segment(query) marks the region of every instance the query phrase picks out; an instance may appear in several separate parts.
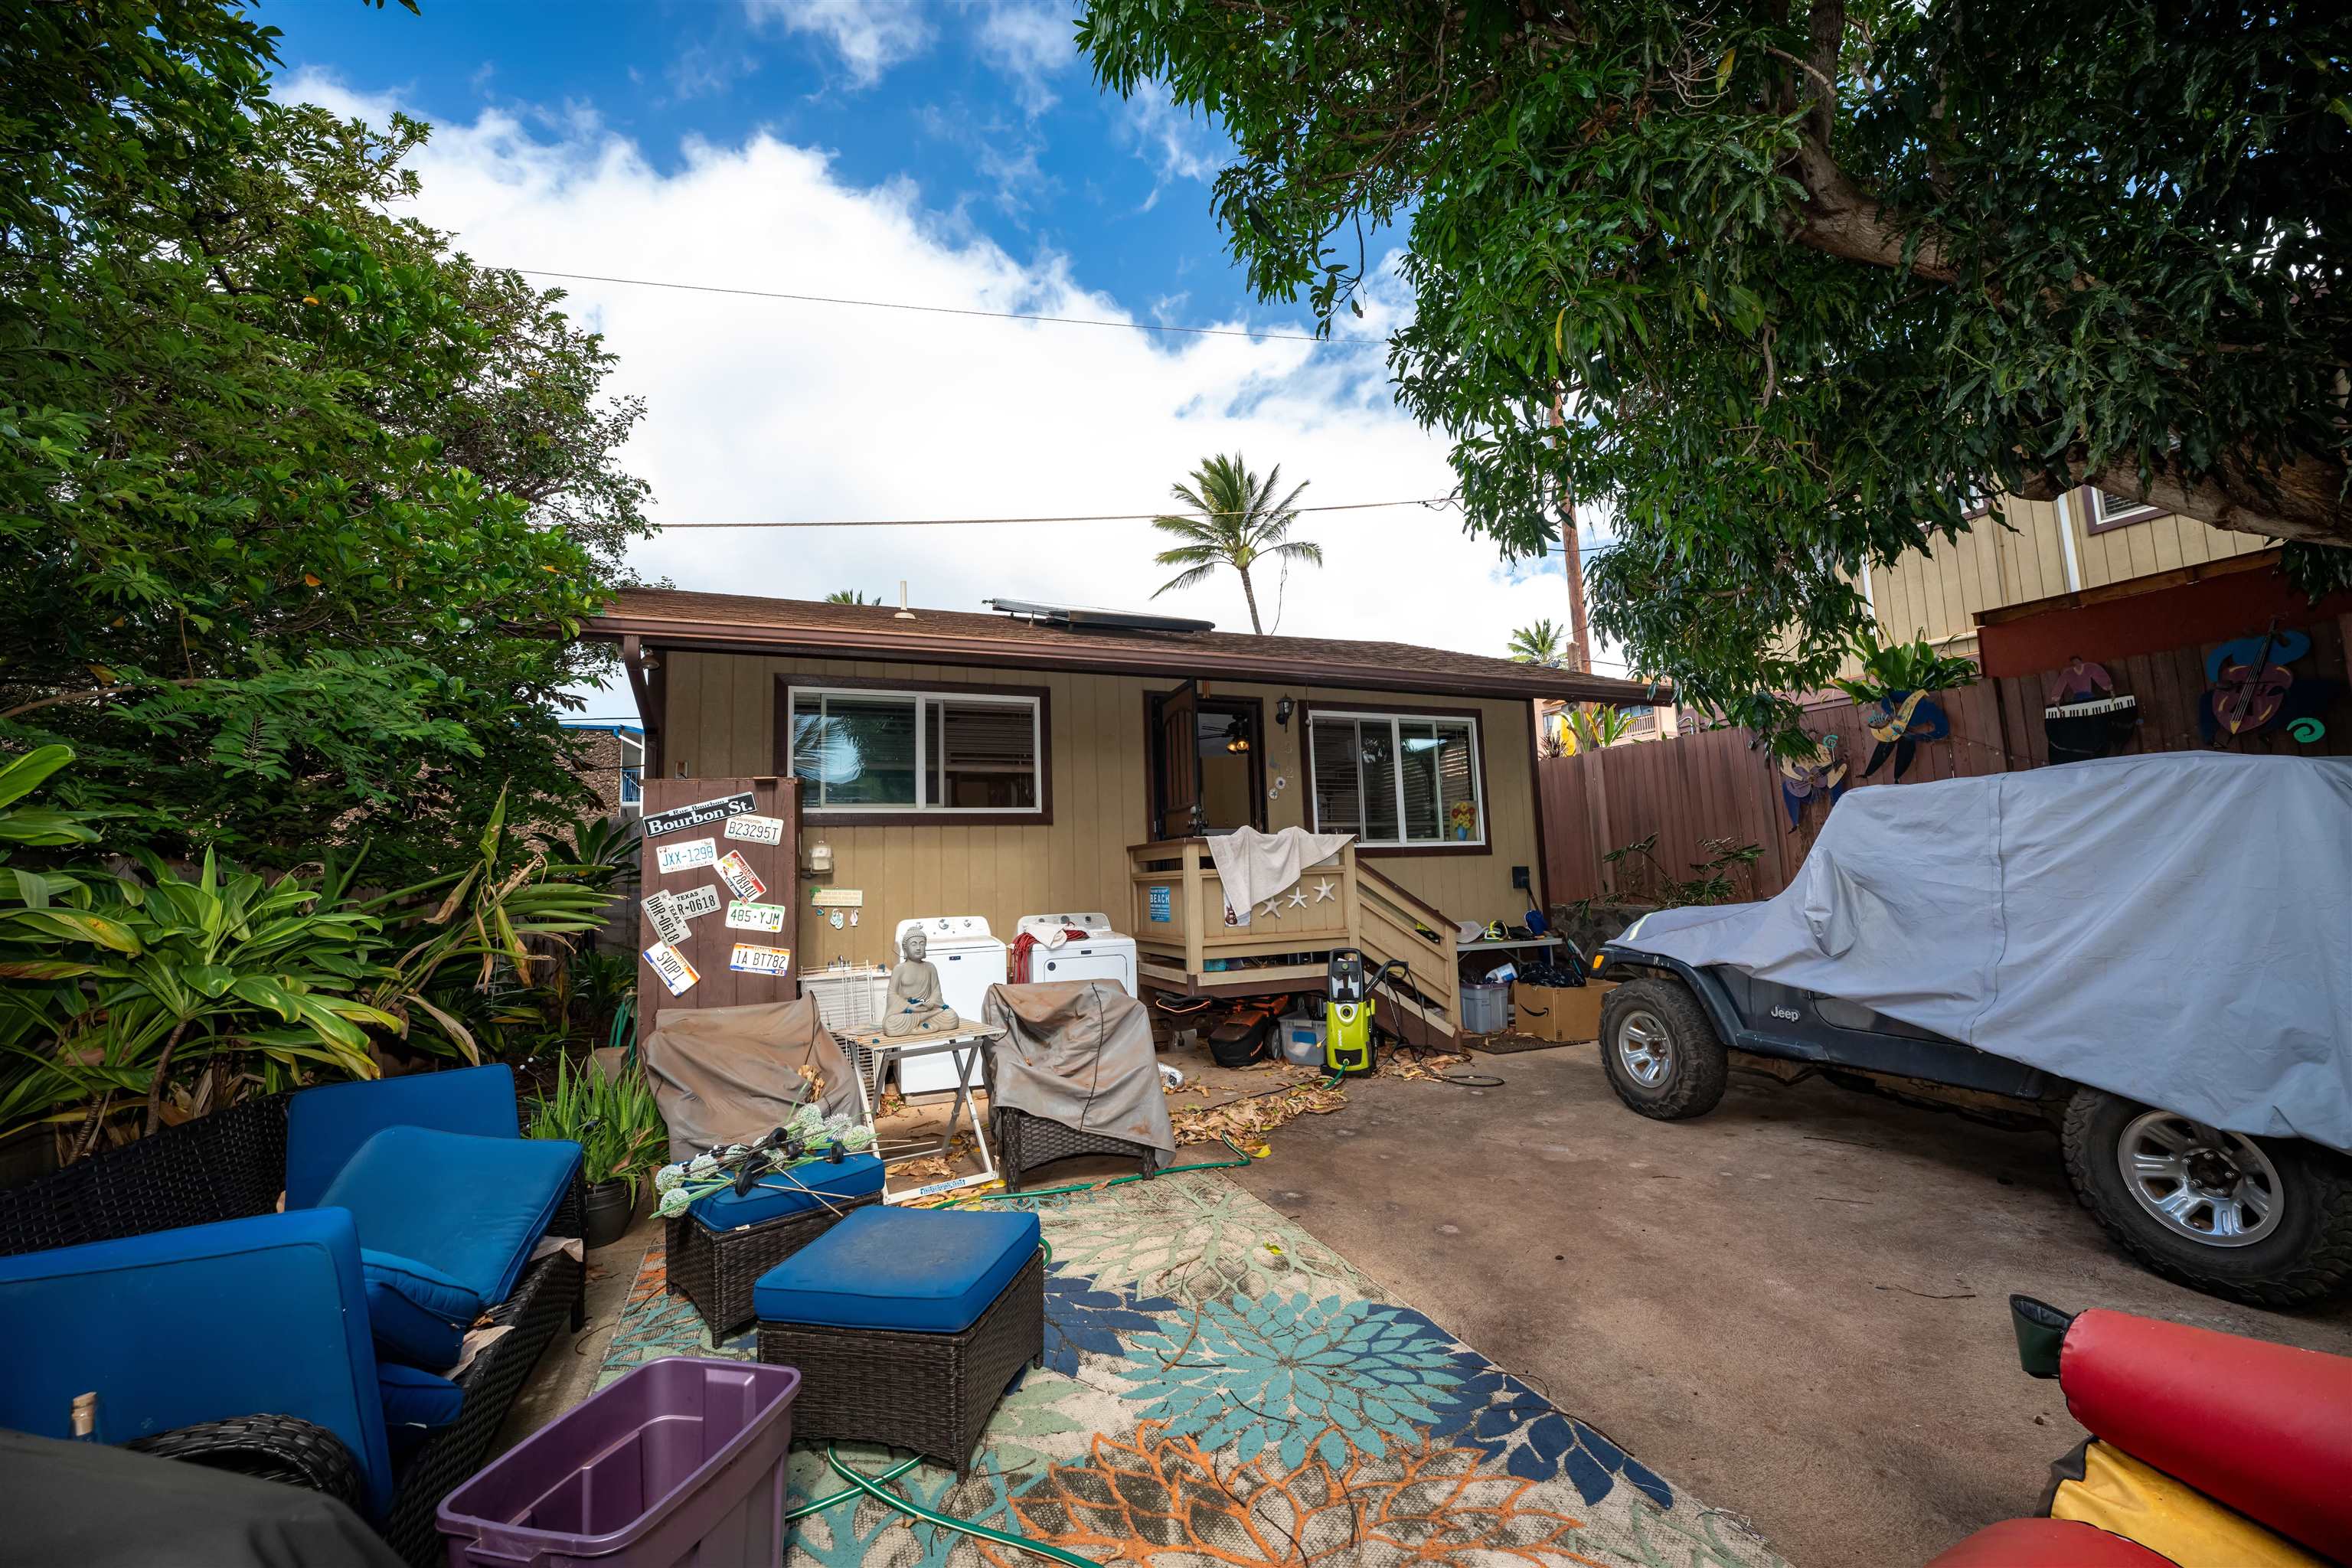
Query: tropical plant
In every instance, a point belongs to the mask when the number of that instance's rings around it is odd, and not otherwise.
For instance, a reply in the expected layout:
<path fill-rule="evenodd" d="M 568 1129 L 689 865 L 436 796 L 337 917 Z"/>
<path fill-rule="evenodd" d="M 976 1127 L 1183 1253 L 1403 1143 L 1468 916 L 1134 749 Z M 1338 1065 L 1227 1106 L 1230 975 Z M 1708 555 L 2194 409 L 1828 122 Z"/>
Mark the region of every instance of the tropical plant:
<path fill-rule="evenodd" d="M 867 597 L 861 590 L 835 590 L 825 595 L 823 603 L 853 605 L 878 605 L 882 603 L 879 597 Z"/>
<path fill-rule="evenodd" d="M 1728 837 L 1707 837 L 1699 842 L 1704 859 L 1688 864 L 1695 877 L 1677 878 L 1669 873 L 1655 853 L 1658 835 L 1654 834 L 1604 853 L 1600 858 L 1615 875 L 1610 879 L 1616 899 L 1669 908 L 1741 901 L 1753 897 L 1753 867 L 1763 852 L 1758 843 L 1736 844 Z"/>
<path fill-rule="evenodd" d="M 1251 569 L 1261 560 L 1302 561 L 1319 566 L 1324 562 L 1320 544 L 1287 538 L 1297 518 L 1295 504 L 1308 484 L 1303 481 L 1277 502 L 1274 498 L 1281 476 L 1278 464 L 1261 480 L 1237 453 L 1230 457 L 1212 456 L 1192 473 L 1192 482 L 1171 486 L 1171 496 L 1191 510 L 1185 515 L 1161 515 L 1152 520 L 1155 529 L 1189 542 L 1155 555 L 1156 564 L 1187 568 L 1155 591 L 1153 597 L 1204 583 L 1221 567 L 1231 567 L 1240 578 L 1255 633 L 1264 633 Z"/>
<path fill-rule="evenodd" d="M 1633 716 L 1622 708 L 1602 704 L 1588 704 L 1572 707 L 1564 714 L 1563 722 L 1572 752 L 1597 751 L 1620 742 L 1632 733 L 1635 721 Z"/>
<path fill-rule="evenodd" d="M 2352 234 L 2352 124 L 2343 79 L 2352 26 L 2335 0 L 2287 0 L 2255 13 L 2221 0 L 2118 6 L 1880 0 L 1714 5 L 1685 0 L 1473 0 L 1436 7 L 1289 0 L 1087 0 L 1076 35 L 1103 85 L 1210 113 L 1233 144 L 1213 199 L 1233 251 L 1262 299 L 1307 299 L 1326 331 L 1387 279 L 1412 297 L 1388 302 L 1390 367 L 1402 405 L 1448 439 L 1468 524 L 1519 556 L 1556 548 L 1562 500 L 1614 512 L 1617 540 L 1591 571 L 1595 627 L 1694 701 L 1801 750 L 1793 694 L 1825 685 L 1868 609 L 1855 583 L 1973 527 L 1969 496 L 2052 498 L 2086 483 L 2223 527 L 2281 540 L 2305 584 L 2352 580 L 2344 388 L 2352 290 L 2336 285 Z"/>
<path fill-rule="evenodd" d="M 625 575 L 625 545 L 646 531 L 643 484 L 619 468 L 615 453 L 642 410 L 602 395 L 614 356 L 518 274 L 480 268 L 403 210 L 418 188 L 405 163 L 427 129 L 399 116 L 381 130 L 268 96 L 276 31 L 217 0 L 0 1 L 0 337 L 8 363 L 0 401 L 0 600 L 18 609 L 0 622 L 0 748 L 70 744 L 81 756 L 59 805 L 110 811 L 109 843 L 193 861 L 207 845 L 250 866 L 292 866 L 319 845 L 372 837 L 383 875 L 425 875 L 504 788 L 534 815 L 588 798 L 557 716 L 613 657 L 573 634 Z"/>
<path fill-rule="evenodd" d="M 583 1178 L 591 1186 L 610 1181 L 624 1181 L 634 1204 L 640 1181 L 666 1160 L 668 1132 L 652 1089 L 642 1071 L 633 1065 L 609 1074 L 601 1061 L 592 1057 L 576 1069 L 569 1055 L 558 1055 L 552 1094 L 534 1094 L 527 1136 L 579 1142 L 583 1152 Z"/>
<path fill-rule="evenodd" d="M 1891 699 L 1896 693 L 1941 690 L 1971 683 L 1979 678 L 1978 666 L 1968 658 L 1940 656 L 1920 630 L 1910 643 L 1882 644 L 1874 621 L 1857 628 L 1848 644 L 1848 654 L 1863 667 L 1863 679 L 1836 678 L 1832 683 L 1858 702 L 1867 704 Z"/>
<path fill-rule="evenodd" d="M 635 822 L 614 816 L 571 818 L 557 830 L 540 827 L 528 836 L 541 850 L 549 862 L 572 880 L 593 888 L 607 889 L 636 868 L 641 842 Z"/>
<path fill-rule="evenodd" d="M 1563 666 L 1566 658 L 1566 639 L 1562 629 L 1548 617 L 1538 619 L 1530 626 L 1517 628 L 1512 632 L 1508 646 L 1508 657 L 1515 661 L 1553 668 Z"/>
<path fill-rule="evenodd" d="M 0 1131 L 61 1118 L 79 1121 L 73 1153 L 93 1150 L 118 1102 L 144 1101 L 144 1131 L 152 1132 L 165 1117 L 173 1068 L 202 1080 L 187 1109 L 198 1112 L 217 1102 L 241 1053 L 257 1057 L 267 1088 L 285 1087 L 300 1068 L 318 1066 L 340 1076 L 373 1077 L 368 1026 L 397 1032 L 402 1022 L 358 994 L 378 971 L 380 921 L 354 910 L 331 907 L 316 881 L 289 874 L 276 880 L 220 867 L 209 852 L 191 879 L 143 848 L 133 853 L 143 874 L 83 875 L 59 899 L 0 910 L 0 1046 L 14 1059 L 0 1079 Z"/>
<path fill-rule="evenodd" d="M 464 869 L 353 904 L 360 910 L 386 917 L 387 934 L 396 946 L 368 999 L 400 1020 L 404 1031 L 413 1009 L 423 1014 L 468 1060 L 479 1060 L 480 1046 L 475 1034 L 441 998 L 451 985 L 488 994 L 501 969 L 525 988 L 561 967 L 553 952 L 532 950 L 534 940 L 555 948 L 600 927 L 613 895 L 565 875 L 575 868 L 551 865 L 541 854 L 518 855 L 509 843 L 501 795 L 475 842 L 475 858 Z M 337 876 L 330 868 L 330 891 L 339 900 L 348 893 L 357 864 Z"/>
<path fill-rule="evenodd" d="M 13 867 L 0 883 L 0 1136 L 37 1124 L 75 1125 L 67 1157 L 87 1154 L 106 1136 L 123 1137 L 229 1103 L 248 1087 L 270 1093 L 314 1076 L 375 1077 L 375 1049 L 396 1039 L 425 1051 L 479 1060 L 477 1019 L 520 1004 L 496 996 L 489 982 L 500 967 L 524 979 L 555 959 L 531 952 L 529 942 L 562 942 L 597 925 L 611 895 L 564 879 L 540 857 L 517 858 L 508 846 L 500 804 L 478 838 L 476 866 L 395 893 L 361 900 L 351 890 L 365 855 L 271 877 L 226 865 L 208 850 L 192 876 L 141 846 L 118 866 Z M 37 824 L 38 843 L 88 843 L 89 823 L 23 804 L 10 790 L 63 760 L 36 752 L 0 770 L 0 844 L 21 841 L 26 822 Z M 527 1016 L 544 1024 L 534 997 Z"/>

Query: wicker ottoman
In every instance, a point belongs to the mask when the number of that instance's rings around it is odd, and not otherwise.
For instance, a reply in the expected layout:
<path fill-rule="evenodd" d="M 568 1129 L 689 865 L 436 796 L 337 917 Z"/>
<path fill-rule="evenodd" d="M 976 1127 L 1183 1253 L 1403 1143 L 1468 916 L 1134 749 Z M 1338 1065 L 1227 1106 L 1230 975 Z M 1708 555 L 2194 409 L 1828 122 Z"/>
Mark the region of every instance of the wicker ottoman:
<path fill-rule="evenodd" d="M 803 1377 L 793 1414 L 795 1439 L 868 1441 L 912 1450 L 966 1473 L 983 1429 L 1006 1385 L 1025 1364 L 1042 1364 L 1044 1352 L 1044 1262 L 1035 1214 L 975 1213 L 873 1207 L 857 1211 L 766 1275 L 755 1288 L 760 1361 L 796 1367 Z"/>
<path fill-rule="evenodd" d="M 770 1174 L 745 1195 L 726 1189 L 698 1200 L 685 1215 L 666 1220 L 667 1290 L 689 1299 L 709 1327 L 714 1342 L 737 1332 L 753 1321 L 753 1288 L 760 1277 L 826 1232 L 847 1212 L 881 1203 L 884 1185 L 883 1163 L 872 1153 L 846 1157 L 839 1165 L 814 1164 Z"/>
<path fill-rule="evenodd" d="M 1157 1152 L 1151 1145 L 1075 1129 L 1007 1105 L 992 1110 L 992 1131 L 997 1142 L 997 1154 L 1003 1178 L 1008 1190 L 1019 1190 L 1025 1173 L 1059 1160 L 1082 1155 L 1103 1155 L 1137 1161 L 1140 1173 L 1148 1179 L 1158 1170 Z"/>

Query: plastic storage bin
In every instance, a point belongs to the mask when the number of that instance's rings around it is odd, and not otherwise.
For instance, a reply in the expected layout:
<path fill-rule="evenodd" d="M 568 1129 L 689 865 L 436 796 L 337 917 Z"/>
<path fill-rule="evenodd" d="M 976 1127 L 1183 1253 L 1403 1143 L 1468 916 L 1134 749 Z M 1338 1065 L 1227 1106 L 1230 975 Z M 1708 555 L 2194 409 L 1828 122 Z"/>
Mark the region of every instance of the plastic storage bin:
<path fill-rule="evenodd" d="M 1479 983 L 1465 982 L 1459 987 L 1464 1031 L 1474 1034 L 1503 1033 L 1508 1026 L 1508 984 L 1502 983 Z"/>
<path fill-rule="evenodd" d="M 1293 1065 L 1313 1067 L 1324 1065 L 1327 1060 L 1326 1038 L 1327 1024 L 1324 1016 L 1306 1014 L 1285 1015 L 1279 1021 L 1281 1051 L 1284 1058 Z"/>
<path fill-rule="evenodd" d="M 451 1568 L 770 1568 L 781 1561 L 791 1409 L 802 1378 L 796 1369 L 731 1361 L 669 1357 L 638 1367 L 509 1451 L 443 1500 L 436 1517 Z"/>

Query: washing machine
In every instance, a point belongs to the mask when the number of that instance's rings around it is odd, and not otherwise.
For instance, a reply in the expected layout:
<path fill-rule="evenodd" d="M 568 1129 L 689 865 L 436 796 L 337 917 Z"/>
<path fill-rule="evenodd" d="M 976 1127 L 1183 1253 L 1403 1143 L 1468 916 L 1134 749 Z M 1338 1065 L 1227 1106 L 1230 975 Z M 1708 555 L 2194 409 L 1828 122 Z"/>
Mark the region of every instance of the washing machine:
<path fill-rule="evenodd" d="M 894 952 L 910 931 L 920 929 L 928 940 L 926 957 L 940 974 L 943 1002 L 965 1021 L 981 1022 L 987 989 L 1008 979 L 1006 943 L 993 935 L 985 917 L 971 915 L 904 920 L 894 931 Z M 898 1067 L 902 1093 L 913 1096 L 951 1091 L 957 1086 L 956 1058 L 952 1053 L 940 1052 L 901 1061 Z"/>
<path fill-rule="evenodd" d="M 1039 945 L 1031 952 L 1029 979 L 1034 983 L 1104 980 L 1115 983 L 1130 996 L 1137 995 L 1137 945 L 1133 938 L 1115 931 L 1106 912 L 1080 912 L 1024 916 L 1017 922 L 1016 935 L 1034 935 Z"/>

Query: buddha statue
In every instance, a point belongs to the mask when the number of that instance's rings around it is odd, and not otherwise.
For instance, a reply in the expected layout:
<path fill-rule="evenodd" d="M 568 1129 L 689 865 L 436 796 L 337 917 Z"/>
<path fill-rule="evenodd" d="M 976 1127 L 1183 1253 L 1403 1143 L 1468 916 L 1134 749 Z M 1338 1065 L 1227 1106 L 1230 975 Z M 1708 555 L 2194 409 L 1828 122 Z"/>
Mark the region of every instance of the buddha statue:
<path fill-rule="evenodd" d="M 956 1013 L 944 1005 L 942 982 L 936 966 L 925 959 L 929 942 L 919 928 L 908 932 L 901 944 L 901 962 L 890 971 L 882 1034 L 894 1038 L 952 1029 L 961 1022 Z"/>

